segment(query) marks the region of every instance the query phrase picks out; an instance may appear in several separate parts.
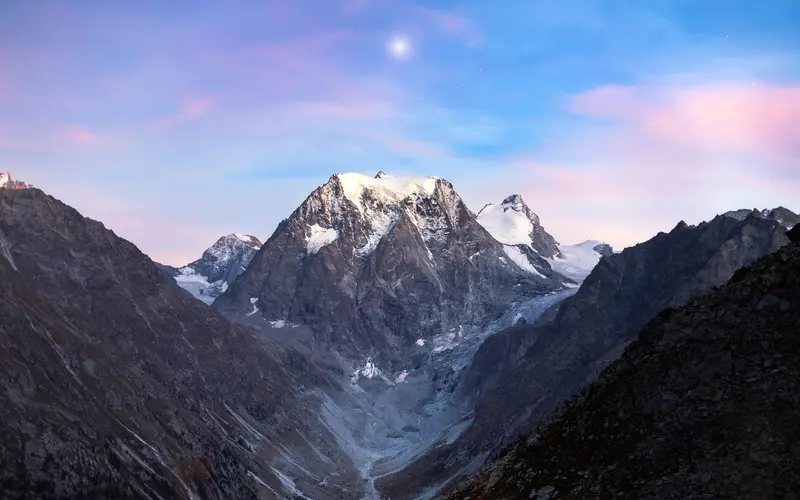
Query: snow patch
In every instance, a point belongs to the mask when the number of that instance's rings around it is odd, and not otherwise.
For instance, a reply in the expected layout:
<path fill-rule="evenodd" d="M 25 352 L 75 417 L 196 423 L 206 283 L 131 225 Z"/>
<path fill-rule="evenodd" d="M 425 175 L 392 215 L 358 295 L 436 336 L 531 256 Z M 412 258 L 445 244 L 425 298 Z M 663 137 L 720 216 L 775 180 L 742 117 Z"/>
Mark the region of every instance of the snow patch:
<path fill-rule="evenodd" d="M 338 237 L 338 232 L 334 229 L 330 228 L 326 229 L 317 224 L 309 226 L 310 234 L 306 239 L 307 247 L 307 251 L 309 255 L 313 255 L 319 252 L 324 247 L 334 242 Z"/>
<path fill-rule="evenodd" d="M 356 369 L 351 378 L 351 383 L 356 384 L 360 378 L 370 379 L 379 378 L 391 384 L 388 378 L 384 375 L 382 371 L 376 367 L 371 357 L 368 357 L 363 367 Z"/>
<path fill-rule="evenodd" d="M 188 291 L 191 295 L 209 305 L 214 301 L 214 297 L 207 293 L 214 287 L 221 287 L 224 283 L 224 289 L 227 289 L 227 283 L 221 282 L 210 283 L 206 277 L 198 273 L 193 269 L 189 267 L 184 267 L 179 270 L 179 274 L 175 278 L 176 282 L 182 288 Z"/>
<path fill-rule="evenodd" d="M 523 270 L 534 275 L 543 278 L 547 278 L 540 271 L 533 266 L 526 255 L 516 246 L 508 245 L 504 245 L 503 248 L 506 255 Z"/>
<path fill-rule="evenodd" d="M 578 244 L 569 246 L 558 246 L 563 258 L 556 257 L 552 259 L 547 259 L 553 270 L 571 279 L 580 283 L 588 276 L 601 259 L 601 255 L 593 249 L 603 243 L 595 240 L 588 240 Z"/>
<path fill-rule="evenodd" d="M 421 346 L 421 347 L 425 345 L 425 340 L 420 338 L 416 341 L 416 345 Z"/>

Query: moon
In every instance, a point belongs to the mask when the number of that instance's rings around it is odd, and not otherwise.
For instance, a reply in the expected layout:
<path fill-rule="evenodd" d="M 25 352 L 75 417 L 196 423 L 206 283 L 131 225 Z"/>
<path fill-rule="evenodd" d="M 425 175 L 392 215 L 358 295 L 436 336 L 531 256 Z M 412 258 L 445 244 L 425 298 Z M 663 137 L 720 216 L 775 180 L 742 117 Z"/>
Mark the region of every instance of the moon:
<path fill-rule="evenodd" d="M 397 36 L 390 39 L 387 44 L 387 51 L 392 58 L 400 60 L 405 59 L 410 55 L 411 49 L 411 43 L 406 37 Z"/>

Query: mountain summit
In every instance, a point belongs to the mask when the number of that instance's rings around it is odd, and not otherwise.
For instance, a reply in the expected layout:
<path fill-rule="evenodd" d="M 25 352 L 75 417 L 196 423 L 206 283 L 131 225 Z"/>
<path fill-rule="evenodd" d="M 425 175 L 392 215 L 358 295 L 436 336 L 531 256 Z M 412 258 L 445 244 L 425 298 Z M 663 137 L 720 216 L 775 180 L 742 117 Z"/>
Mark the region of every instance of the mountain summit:
<path fill-rule="evenodd" d="M 24 189 L 31 188 L 34 187 L 24 182 L 18 181 L 13 180 L 11 175 L 8 171 L 4 173 L 0 173 L 0 189 Z"/>
<path fill-rule="evenodd" d="M 244 270 L 261 247 L 261 243 L 255 236 L 238 234 L 230 234 L 220 238 L 204 252 L 201 258 L 181 268 L 176 269 L 166 266 L 161 266 L 167 273 L 174 277 L 178 284 L 197 298 L 209 304 L 213 302 L 215 298 L 225 291 Z"/>
<path fill-rule="evenodd" d="M 489 203 L 478 214 L 478 221 L 496 239 L 503 244 L 512 246 L 527 245 L 538 254 L 545 258 L 562 257 L 557 242 L 542 226 L 538 215 L 531 211 L 520 195 L 515 194 L 506 198 L 499 207 Z"/>
<path fill-rule="evenodd" d="M 448 333 L 458 336 L 474 327 L 479 329 L 502 314 L 509 305 L 520 298 L 544 294 L 563 287 L 564 279 L 546 266 L 536 275 L 524 270 L 478 222 L 448 181 L 434 177 L 397 177 L 381 173 L 374 177 L 351 173 L 333 175 L 327 183 L 315 190 L 289 218 L 283 221 L 239 280 L 217 300 L 216 306 L 237 313 L 310 325 L 316 329 L 317 339 L 353 356 L 375 356 L 374 362 L 399 361 L 431 337 Z"/>

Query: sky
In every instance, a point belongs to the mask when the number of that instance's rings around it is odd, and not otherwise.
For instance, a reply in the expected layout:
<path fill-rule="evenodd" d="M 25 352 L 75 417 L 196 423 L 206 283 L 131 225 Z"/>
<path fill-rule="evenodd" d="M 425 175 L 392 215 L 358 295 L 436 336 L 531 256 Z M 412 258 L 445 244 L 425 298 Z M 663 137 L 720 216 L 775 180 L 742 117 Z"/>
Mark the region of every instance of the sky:
<path fill-rule="evenodd" d="M 518 192 L 538 215 L 546 229 L 565 245 L 596 238 L 621 249 L 671 229 L 681 220 L 694 224 L 731 209 L 784 206 L 800 212 L 800 3 L 796 0 L 516 0 L 258 0 L 172 2 L 53 1 L 0 2 L 0 169 L 46 191 L 130 240 L 157 261 L 178 266 L 194 260 L 221 235 L 236 232 L 265 238 L 317 187 L 339 172 L 433 175 L 450 180 L 472 211 Z"/>

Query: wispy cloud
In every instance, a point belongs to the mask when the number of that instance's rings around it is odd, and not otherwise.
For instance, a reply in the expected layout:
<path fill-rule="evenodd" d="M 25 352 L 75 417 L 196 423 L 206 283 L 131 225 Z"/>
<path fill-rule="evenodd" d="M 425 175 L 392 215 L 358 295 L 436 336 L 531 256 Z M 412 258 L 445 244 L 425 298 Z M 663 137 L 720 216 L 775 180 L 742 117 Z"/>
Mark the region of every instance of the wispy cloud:
<path fill-rule="evenodd" d="M 464 16 L 449 11 L 420 6 L 416 6 L 414 10 L 421 18 L 430 23 L 438 30 L 448 35 L 463 39 L 470 45 L 477 46 L 483 42 L 483 36 L 471 20 Z"/>
<path fill-rule="evenodd" d="M 740 82 L 736 83 L 717 83 L 691 87 L 663 88 L 606 86 L 580 94 L 572 99 L 571 108 L 574 112 L 592 117 L 612 119 L 632 133 L 644 134 L 660 141 L 665 147 L 741 151 L 763 155 L 773 158 L 796 160 L 800 150 L 800 85 L 770 85 Z"/>
<path fill-rule="evenodd" d="M 179 109 L 174 113 L 157 119 L 151 124 L 151 128 L 158 131 L 163 131 L 184 122 L 192 121 L 202 118 L 215 107 L 216 101 L 212 98 L 195 98 L 184 100 Z"/>

